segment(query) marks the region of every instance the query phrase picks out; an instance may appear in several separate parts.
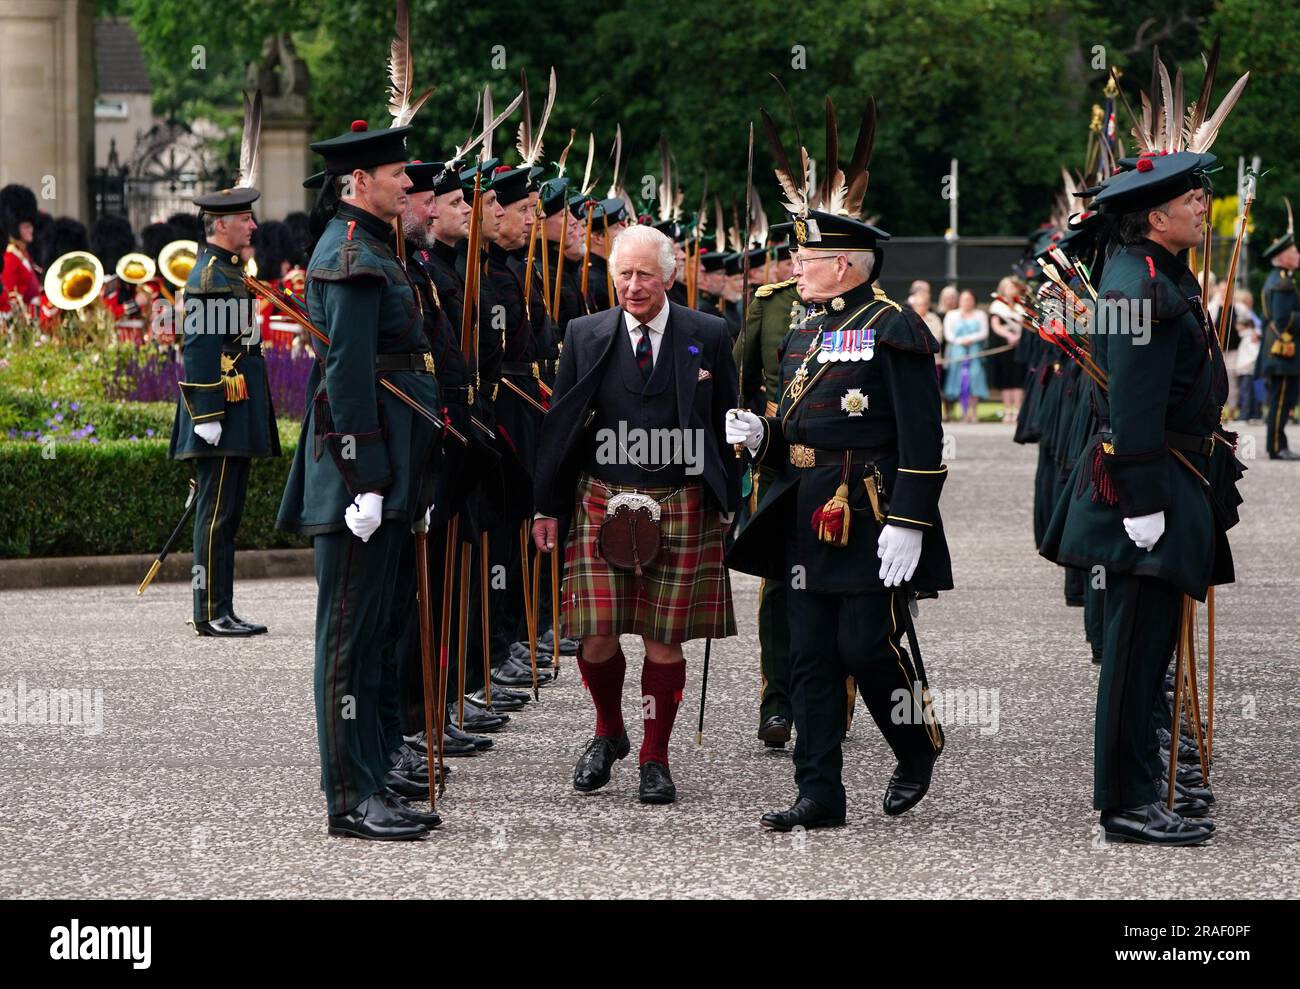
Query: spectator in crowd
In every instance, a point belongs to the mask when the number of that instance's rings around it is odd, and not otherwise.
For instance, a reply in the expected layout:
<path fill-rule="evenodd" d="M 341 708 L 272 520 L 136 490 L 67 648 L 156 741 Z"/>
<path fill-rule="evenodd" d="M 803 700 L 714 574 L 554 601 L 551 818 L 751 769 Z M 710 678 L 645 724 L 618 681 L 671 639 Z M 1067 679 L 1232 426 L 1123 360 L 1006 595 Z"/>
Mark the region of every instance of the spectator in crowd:
<path fill-rule="evenodd" d="M 984 360 L 989 387 L 1000 389 L 1004 407 L 1001 417 L 1005 423 L 1015 423 L 1023 400 L 1026 365 L 1018 359 L 1018 346 L 1024 323 L 1016 306 L 1028 290 L 1015 276 L 1006 276 L 998 283 L 995 299 L 988 314 L 990 328 L 995 335 L 994 346 L 1010 348 Z"/>
<path fill-rule="evenodd" d="M 941 365 L 944 337 L 942 319 L 931 308 L 931 287 L 927 281 L 917 280 L 911 284 L 907 303 L 922 319 L 941 345 L 935 355 L 936 367 L 936 376 L 942 385 Z M 943 416 L 947 418 L 947 405 L 941 404 Z"/>
<path fill-rule="evenodd" d="M 947 344 L 944 396 L 950 407 L 950 417 L 954 417 L 960 404 L 964 422 L 972 423 L 978 420 L 978 402 L 988 397 L 988 390 L 982 359 L 979 354 L 984 348 L 989 332 L 986 312 L 977 308 L 974 293 L 968 289 L 959 294 L 958 307 L 946 313 L 943 320 L 944 337 Z"/>
<path fill-rule="evenodd" d="M 1255 371 L 1261 345 L 1262 331 L 1260 317 L 1253 311 L 1253 296 L 1249 291 L 1239 290 L 1234 293 L 1234 323 L 1238 346 L 1233 357 L 1236 375 L 1238 419 L 1248 422 L 1260 421 L 1262 415 L 1262 382 L 1257 379 Z"/>

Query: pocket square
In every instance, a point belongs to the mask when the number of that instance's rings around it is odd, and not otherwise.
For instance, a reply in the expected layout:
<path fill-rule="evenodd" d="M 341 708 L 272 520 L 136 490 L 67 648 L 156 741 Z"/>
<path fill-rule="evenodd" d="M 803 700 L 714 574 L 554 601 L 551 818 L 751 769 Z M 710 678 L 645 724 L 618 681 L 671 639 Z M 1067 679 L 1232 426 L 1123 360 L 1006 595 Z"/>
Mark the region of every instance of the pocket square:
<path fill-rule="evenodd" d="M 708 369 L 700 368 L 698 374 L 698 381 L 710 380 L 712 377 L 711 373 Z"/>

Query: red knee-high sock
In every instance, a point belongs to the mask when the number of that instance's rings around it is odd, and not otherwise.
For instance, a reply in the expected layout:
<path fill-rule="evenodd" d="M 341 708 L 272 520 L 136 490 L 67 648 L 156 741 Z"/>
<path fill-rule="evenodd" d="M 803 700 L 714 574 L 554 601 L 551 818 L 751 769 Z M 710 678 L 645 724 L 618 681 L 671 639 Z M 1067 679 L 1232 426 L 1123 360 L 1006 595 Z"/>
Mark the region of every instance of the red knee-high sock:
<path fill-rule="evenodd" d="M 583 681 L 589 692 L 596 710 L 596 736 L 617 739 L 625 730 L 621 706 L 622 692 L 626 669 L 625 657 L 620 647 L 613 657 L 604 662 L 592 663 L 583 658 L 580 648 L 577 658 L 577 664 Z"/>
<path fill-rule="evenodd" d="M 643 666 L 641 679 L 644 737 L 639 759 L 640 765 L 653 760 L 668 766 L 668 745 L 676 714 L 682 700 L 686 677 L 686 664 L 684 660 L 673 664 L 653 663 L 646 659 Z"/>

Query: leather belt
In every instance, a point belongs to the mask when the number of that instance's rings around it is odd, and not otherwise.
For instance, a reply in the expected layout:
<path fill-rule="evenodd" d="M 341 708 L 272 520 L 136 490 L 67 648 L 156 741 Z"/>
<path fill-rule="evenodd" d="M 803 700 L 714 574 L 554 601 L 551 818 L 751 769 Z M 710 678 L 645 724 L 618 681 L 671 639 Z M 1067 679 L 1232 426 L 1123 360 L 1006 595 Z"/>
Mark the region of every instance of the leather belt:
<path fill-rule="evenodd" d="M 877 461 L 893 454 L 895 448 L 869 448 L 842 450 L 819 449 L 801 444 L 791 444 L 789 448 L 790 463 L 797 468 L 806 469 L 821 466 L 843 466 L 846 457 L 849 457 L 853 465 L 863 465 Z"/>
<path fill-rule="evenodd" d="M 375 368 L 377 372 L 410 371 L 432 374 L 436 372 L 432 352 L 422 352 L 402 354 L 377 354 Z"/>
<path fill-rule="evenodd" d="M 541 362 L 535 361 L 531 362 L 521 361 L 503 361 L 501 365 L 501 375 L 520 376 L 536 379 L 540 378 Z"/>
<path fill-rule="evenodd" d="M 446 402 L 462 405 L 472 405 L 474 401 L 474 388 L 472 384 L 462 386 L 444 386 L 441 390 L 441 397 Z"/>
<path fill-rule="evenodd" d="M 1165 440 L 1168 446 L 1174 449 L 1208 455 L 1212 453 L 1214 445 L 1213 436 L 1205 436 L 1166 431 Z"/>

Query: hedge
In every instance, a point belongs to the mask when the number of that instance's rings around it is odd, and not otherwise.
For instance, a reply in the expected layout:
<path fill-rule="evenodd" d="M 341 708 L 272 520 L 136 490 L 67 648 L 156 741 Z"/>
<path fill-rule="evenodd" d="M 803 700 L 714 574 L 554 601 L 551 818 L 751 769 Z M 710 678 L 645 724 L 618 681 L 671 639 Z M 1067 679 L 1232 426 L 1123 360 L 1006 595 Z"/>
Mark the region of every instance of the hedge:
<path fill-rule="evenodd" d="M 137 437 L 144 439 L 152 435 L 157 438 L 169 438 L 176 407 L 175 402 L 116 402 L 88 399 L 79 400 L 53 399 L 33 391 L 0 386 L 0 429 L 7 435 L 11 430 L 19 435 L 7 437 L 13 439 L 32 439 L 27 433 L 53 434 L 58 437 L 78 438 L 94 435 L 101 441 Z M 86 426 L 94 426 L 93 430 L 86 431 Z"/>
<path fill-rule="evenodd" d="M 54 442 L 52 459 L 45 459 L 46 446 L 31 442 L 0 443 L 0 490 L 4 499 L 4 517 L 0 527 L 0 558 L 12 558 L 157 552 L 181 515 L 188 490 L 189 464 L 168 459 L 166 436 L 157 439 L 108 441 L 97 444 Z M 281 457 L 254 461 L 237 545 L 240 550 L 308 546 L 307 540 L 273 528 L 294 450 L 289 444 Z M 182 550 L 190 543 L 187 535 L 179 543 Z"/>

